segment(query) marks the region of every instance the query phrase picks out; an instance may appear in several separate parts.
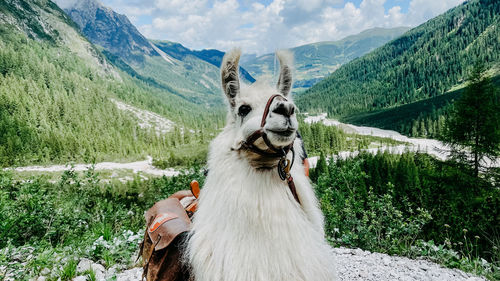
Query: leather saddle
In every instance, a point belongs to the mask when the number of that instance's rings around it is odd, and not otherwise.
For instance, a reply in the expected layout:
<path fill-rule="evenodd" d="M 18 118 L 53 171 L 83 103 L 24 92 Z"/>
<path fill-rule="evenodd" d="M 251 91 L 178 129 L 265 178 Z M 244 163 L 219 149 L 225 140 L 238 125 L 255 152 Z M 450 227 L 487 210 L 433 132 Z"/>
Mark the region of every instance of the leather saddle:
<path fill-rule="evenodd" d="M 191 217 L 196 210 L 198 198 L 200 191 L 198 181 L 191 181 L 191 190 L 185 190 L 177 192 L 166 199 L 155 203 L 145 214 L 147 225 L 143 241 L 140 247 L 139 257 L 142 256 L 143 264 L 143 279 L 150 281 L 181 281 L 190 280 L 189 271 L 187 267 L 182 263 L 182 257 L 184 242 L 191 227 Z"/>

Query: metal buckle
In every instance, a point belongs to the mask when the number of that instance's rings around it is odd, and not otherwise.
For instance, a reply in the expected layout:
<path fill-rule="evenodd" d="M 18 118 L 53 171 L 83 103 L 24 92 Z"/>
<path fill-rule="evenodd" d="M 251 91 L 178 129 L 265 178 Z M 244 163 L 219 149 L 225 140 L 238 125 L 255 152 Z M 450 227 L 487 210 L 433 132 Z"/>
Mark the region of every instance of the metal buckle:
<path fill-rule="evenodd" d="M 286 156 L 283 156 L 280 160 L 277 167 L 278 171 L 278 174 L 281 179 L 282 180 L 283 180 L 287 179 L 290 175 L 291 161 L 286 158 Z"/>

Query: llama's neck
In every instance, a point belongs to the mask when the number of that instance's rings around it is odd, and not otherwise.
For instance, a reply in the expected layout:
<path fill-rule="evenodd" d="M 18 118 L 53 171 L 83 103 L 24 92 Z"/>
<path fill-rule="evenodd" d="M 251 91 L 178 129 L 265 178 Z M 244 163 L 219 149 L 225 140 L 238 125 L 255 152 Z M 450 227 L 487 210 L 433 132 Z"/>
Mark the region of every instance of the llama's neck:
<path fill-rule="evenodd" d="M 229 146 L 224 147 L 224 142 L 216 141 L 217 150 L 211 152 L 209 162 L 210 171 L 200 197 L 199 207 L 194 219 L 193 230 L 188 246 L 188 255 L 196 281 L 213 280 L 230 281 L 299 280 L 332 280 L 332 262 L 328 246 L 325 242 L 321 231 L 315 227 L 301 206 L 295 201 L 286 184 L 280 180 L 275 170 L 256 170 L 237 152 L 231 151 Z"/>

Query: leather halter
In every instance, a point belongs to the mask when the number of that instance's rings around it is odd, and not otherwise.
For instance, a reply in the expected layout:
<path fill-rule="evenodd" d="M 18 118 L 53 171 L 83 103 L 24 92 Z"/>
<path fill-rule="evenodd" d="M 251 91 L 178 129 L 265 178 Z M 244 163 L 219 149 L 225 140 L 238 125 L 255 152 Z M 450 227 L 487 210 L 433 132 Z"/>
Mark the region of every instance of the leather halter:
<path fill-rule="evenodd" d="M 286 98 L 279 94 L 275 94 L 269 98 L 264 111 L 259 129 L 253 133 L 243 142 L 242 147 L 265 157 L 271 157 L 280 158 L 278 165 L 278 173 L 281 179 L 287 182 L 290 190 L 296 201 L 301 205 L 293 179 L 290 173 L 291 167 L 293 166 L 295 159 L 295 152 L 293 148 L 294 139 L 288 146 L 281 148 L 277 148 L 271 144 L 264 129 L 271 105 L 275 98 L 279 97 L 287 102 Z M 272 152 L 269 152 L 261 149 L 254 145 L 255 141 L 261 137 L 266 145 Z M 291 162 L 286 157 L 291 150 L 292 154 L 292 158 Z"/>
<path fill-rule="evenodd" d="M 261 121 L 260 128 L 249 136 L 242 144 L 243 147 L 263 156 L 270 157 L 281 157 L 286 156 L 290 150 L 293 150 L 293 142 L 289 145 L 283 148 L 279 149 L 273 146 L 269 140 L 264 130 L 264 125 L 265 127 L 267 117 L 269 113 L 270 107 L 275 98 L 279 97 L 286 101 L 288 100 L 281 95 L 277 94 L 271 96 L 268 101 L 265 108 Z M 257 147 L 254 144 L 255 141 L 260 138 L 261 136 L 267 146 L 272 152 L 268 152 Z"/>

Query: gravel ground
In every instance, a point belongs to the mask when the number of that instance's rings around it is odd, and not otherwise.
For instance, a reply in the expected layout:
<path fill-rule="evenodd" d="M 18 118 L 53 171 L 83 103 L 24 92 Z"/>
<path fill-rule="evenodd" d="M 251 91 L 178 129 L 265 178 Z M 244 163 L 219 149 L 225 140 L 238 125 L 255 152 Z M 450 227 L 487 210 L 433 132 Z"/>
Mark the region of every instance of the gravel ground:
<path fill-rule="evenodd" d="M 412 260 L 404 257 L 390 256 L 385 254 L 373 253 L 359 249 L 335 248 L 333 251 L 336 258 L 339 280 L 344 281 L 386 281 L 390 280 L 413 281 L 482 281 L 486 278 L 480 278 L 456 269 L 450 269 L 444 268 L 437 264 L 424 260 Z"/>
<path fill-rule="evenodd" d="M 424 260 L 412 260 L 404 257 L 390 256 L 385 254 L 373 253 L 359 249 L 336 248 L 332 250 L 336 259 L 339 281 L 390 281 L 394 280 L 407 281 L 484 281 L 487 279 L 478 277 L 468 274 L 456 269 L 450 269 L 444 268 L 437 264 Z M 142 268 L 134 268 L 117 274 L 115 280 L 120 281 L 132 281 L 141 280 L 142 272 Z M 98 272 L 98 279 L 104 280 L 105 276 L 109 278 L 110 276 L 109 272 Z M 76 277 L 74 281 L 84 281 L 85 277 Z M 86 265 L 85 267 L 91 266 L 96 269 L 95 265 Z M 98 264 L 97 267 L 103 267 Z"/>

